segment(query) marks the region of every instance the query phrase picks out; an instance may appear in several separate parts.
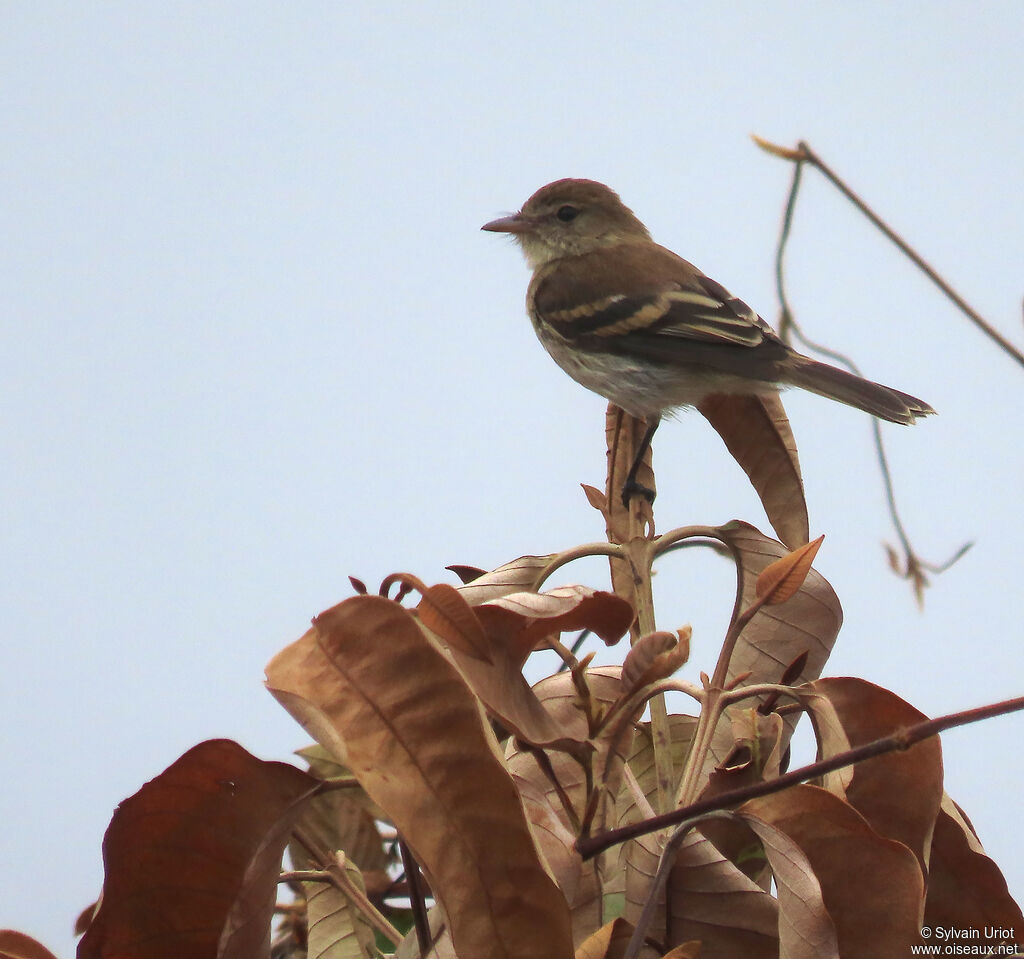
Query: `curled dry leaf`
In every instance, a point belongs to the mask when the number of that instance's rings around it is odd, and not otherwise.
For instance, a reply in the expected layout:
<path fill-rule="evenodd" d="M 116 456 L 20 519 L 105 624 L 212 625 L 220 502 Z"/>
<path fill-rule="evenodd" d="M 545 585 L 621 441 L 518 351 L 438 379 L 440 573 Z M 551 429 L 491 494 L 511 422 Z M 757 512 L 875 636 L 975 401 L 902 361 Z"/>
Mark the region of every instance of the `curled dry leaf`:
<path fill-rule="evenodd" d="M 604 515 L 607 509 L 607 495 L 589 484 L 581 484 L 583 490 L 589 504 L 595 509 Z"/>
<path fill-rule="evenodd" d="M 619 641 L 629 628 L 635 614 L 630 604 L 615 594 L 579 585 L 568 585 L 542 593 L 520 592 L 497 598 L 475 609 L 476 614 L 492 641 L 503 643 L 521 662 L 552 633 L 588 628 L 610 646 Z"/>
<path fill-rule="evenodd" d="M 761 608 L 745 627 L 734 649 L 726 678 L 727 688 L 741 676 L 740 686 L 758 683 L 777 683 L 793 661 L 806 654 L 803 667 L 795 683 L 806 683 L 819 677 L 837 637 L 842 621 L 842 611 L 838 598 L 827 581 L 812 567 L 796 593 L 784 604 Z M 734 615 L 756 603 L 756 580 L 764 569 L 789 551 L 748 524 L 735 521 L 716 529 L 716 535 L 729 549 L 737 565 L 738 593 Z M 725 759 L 734 744 L 729 724 L 721 723 L 716 731 L 704 776 Z M 784 750 L 797 720 L 788 716 L 781 746 Z M 745 702 L 758 706 L 766 698 L 762 696 Z"/>
<path fill-rule="evenodd" d="M 807 542 L 809 525 L 797 449 L 788 418 L 778 395 L 758 396 L 716 395 L 707 397 L 697 408 L 721 436 L 728 449 L 749 478 L 762 503 L 769 520 L 782 542 L 792 550 Z"/>
<path fill-rule="evenodd" d="M 532 590 L 539 576 L 552 560 L 553 554 L 540 556 L 528 555 L 519 557 L 489 572 L 483 572 L 464 582 L 459 591 L 465 601 L 473 607 L 512 593 Z M 449 567 L 458 573 L 459 567 Z"/>
<path fill-rule="evenodd" d="M 439 637 L 445 645 L 463 655 L 489 663 L 493 663 L 490 641 L 474 611 L 456 588 L 444 583 L 423 589 L 421 601 L 416 608 L 420 621 Z"/>
<path fill-rule="evenodd" d="M 453 945 L 459 955 L 485 959 L 528 959 L 543 954 L 558 959 L 573 953 L 569 914 L 565 899 L 540 861 L 514 784 L 497 753 L 497 745 L 481 714 L 478 702 L 446 655 L 434 645 L 407 610 L 379 596 L 352 597 L 316 618 L 312 629 L 273 659 L 267 668 L 269 689 L 293 716 L 352 770 L 370 796 L 385 810 L 414 853 L 438 899 L 447 905 Z"/>
<path fill-rule="evenodd" d="M 804 545 L 768 565 L 757 577 L 755 588 L 756 596 L 766 605 L 780 605 L 795 595 L 803 584 L 824 538 L 823 534 L 815 540 Z"/>
<path fill-rule="evenodd" d="M 1006 881 L 996 864 L 986 855 L 970 824 L 959 808 L 948 796 L 944 796 L 932 839 L 924 925 L 939 928 L 967 930 L 1010 930 L 1014 936 L 993 935 L 985 938 L 985 944 L 992 948 L 1002 943 L 1015 942 L 1019 944 L 1024 936 L 1024 917 L 1019 906 L 1009 894 Z"/>
<path fill-rule="evenodd" d="M 627 762 L 628 769 L 619 788 L 614 816 L 609 818 L 613 825 L 620 826 L 636 822 L 653 815 L 657 802 L 658 785 L 651 723 L 643 723 L 638 726 Z M 650 892 L 665 837 L 665 833 L 644 835 L 623 845 L 614 869 L 612 882 L 621 875 L 625 898 L 625 917 L 633 922 L 638 919 Z M 691 747 L 697 721 L 696 717 L 670 713 L 668 718 L 671 766 L 674 780 L 677 776 Z M 665 927 L 663 902 L 659 905 L 653 925 L 661 930 Z"/>
<path fill-rule="evenodd" d="M 516 618 L 514 614 L 502 615 L 499 622 L 502 628 L 485 630 L 477 615 L 489 606 L 471 608 L 456 589 L 443 583 L 425 590 L 416 611 L 422 627 L 428 630 L 451 652 L 453 660 L 467 683 L 491 715 L 507 730 L 525 742 L 537 746 L 556 746 L 571 751 L 578 742 L 567 735 L 566 729 L 554 720 L 538 699 L 522 673 L 523 659 L 521 647 L 529 644 L 518 642 L 522 630 L 514 627 L 528 625 L 530 621 Z"/>
<path fill-rule="evenodd" d="M 525 778 L 517 773 L 512 773 L 540 852 L 565 897 L 571 913 L 574 944 L 577 948 L 589 931 L 600 923 L 602 890 L 597 861 L 583 862 L 575 848 L 576 832 L 569 828 L 563 810 L 551 805 L 558 800 L 544 792 L 551 789 L 551 782 Z M 555 766 L 561 770 L 565 757 L 555 755 L 552 759 Z M 526 769 L 525 763 L 518 763 L 515 768 Z M 537 771 L 535 766 L 530 768 L 531 775 Z"/>
<path fill-rule="evenodd" d="M 578 947 L 575 954 L 575 959 L 621 959 L 633 933 L 633 926 L 620 917 L 596 930 L 583 942 Z"/>
<path fill-rule="evenodd" d="M 743 808 L 735 814 L 760 840 L 774 877 L 779 911 L 778 929 L 780 957 L 788 959 L 839 959 L 837 932 L 823 899 L 823 890 L 807 856 L 797 843 L 781 829 Z"/>
<path fill-rule="evenodd" d="M 538 844 L 567 899 L 574 919 L 574 938 L 579 942 L 596 925 L 600 913 L 602 890 L 597 859 L 584 863 L 575 848 L 577 833 L 571 820 L 578 822 L 583 818 L 588 798 L 585 776 L 580 761 L 554 749 L 544 751 L 549 767 L 572 811 L 571 817 L 565 810 L 558 791 L 538 760 L 536 753 L 512 741 L 507 750 L 507 764 L 517 784 Z M 534 688 L 534 693 L 566 736 L 584 742 L 588 735 L 588 725 L 579 706 L 579 695 L 571 676 L 564 671 L 541 681 Z M 621 743 L 600 738 L 588 745 L 593 751 L 591 761 L 597 781 L 603 784 L 606 791 L 618 789 L 622 758 L 630 747 L 631 726 L 624 729 L 627 738 Z M 593 709 L 607 711 L 623 694 L 618 667 L 599 667 L 585 672 Z M 604 813 L 600 808 L 595 821 L 598 829 L 603 826 Z"/>
<path fill-rule="evenodd" d="M 630 693 L 652 683 L 671 676 L 688 661 L 692 628 L 687 624 L 674 634 L 666 631 L 657 631 L 641 637 L 633 646 L 624 660 L 622 675 L 623 684 Z"/>
<path fill-rule="evenodd" d="M 104 883 L 100 907 L 79 945 L 78 959 L 104 959 L 111 956 L 167 957 L 208 955 L 232 959 L 250 959 L 264 950 L 274 908 L 283 850 L 304 802 L 317 788 L 318 781 L 288 764 L 260 761 L 230 740 L 211 740 L 194 747 L 117 808 L 103 841 Z"/>
<path fill-rule="evenodd" d="M 680 847 L 668 881 L 668 926 L 653 927 L 648 931 L 657 937 L 667 932 L 666 944 L 671 947 L 694 940 L 702 942 L 701 959 L 779 959 L 781 955 L 779 947 L 779 903 L 775 898 L 755 884 L 708 842 L 697 828 L 687 834 Z"/>
<path fill-rule="evenodd" d="M 841 956 L 869 956 L 875 959 L 906 959 L 913 944 L 919 942 L 920 917 L 924 898 L 923 879 L 915 857 L 904 844 L 881 837 L 855 809 L 824 789 L 809 785 L 801 785 L 749 801 L 737 810 L 755 830 L 760 822 L 772 826 L 790 838 L 806 858 L 821 889 L 821 896 L 837 935 Z M 776 862 L 767 844 L 765 848 L 774 869 Z"/>
<path fill-rule="evenodd" d="M 927 875 L 928 850 L 943 793 L 941 746 L 937 736 L 916 743 L 910 749 L 888 753 L 856 764 L 846 790 L 846 799 L 880 835 L 903 843 L 916 857 L 923 875 Z M 860 679 L 839 677 L 823 679 L 810 684 L 808 692 L 828 700 L 851 748 L 896 732 L 928 718 L 890 691 Z"/>
<path fill-rule="evenodd" d="M 57 959 L 52 953 L 36 940 L 18 931 L 5 929 L 0 931 L 0 959 Z"/>

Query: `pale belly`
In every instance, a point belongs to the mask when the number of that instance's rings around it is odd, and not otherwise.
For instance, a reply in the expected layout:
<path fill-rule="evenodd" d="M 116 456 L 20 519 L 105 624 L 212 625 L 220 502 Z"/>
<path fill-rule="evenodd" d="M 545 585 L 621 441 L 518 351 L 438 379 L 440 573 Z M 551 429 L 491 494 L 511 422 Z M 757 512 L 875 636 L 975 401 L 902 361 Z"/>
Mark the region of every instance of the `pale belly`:
<path fill-rule="evenodd" d="M 696 406 L 708 394 L 736 393 L 748 395 L 776 393 L 779 388 L 773 384 L 730 375 L 717 371 L 706 371 L 698 367 L 663 367 L 635 361 L 614 354 L 596 353 L 581 354 L 568 348 L 561 338 L 550 334 L 546 335 L 537 329 L 538 337 L 556 363 L 570 376 L 584 387 L 602 396 L 632 415 L 641 418 L 660 415 L 682 407 Z"/>

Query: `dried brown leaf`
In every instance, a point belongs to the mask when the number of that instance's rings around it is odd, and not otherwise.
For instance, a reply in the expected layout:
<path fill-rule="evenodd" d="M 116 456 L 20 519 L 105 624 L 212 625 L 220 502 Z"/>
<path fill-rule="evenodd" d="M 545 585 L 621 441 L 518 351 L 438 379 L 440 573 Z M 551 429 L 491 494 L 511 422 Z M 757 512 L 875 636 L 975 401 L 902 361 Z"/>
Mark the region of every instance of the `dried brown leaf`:
<path fill-rule="evenodd" d="M 732 751 L 712 773 L 708 784 L 699 796 L 699 800 L 706 800 L 726 792 L 775 778 L 779 775 L 782 754 L 781 743 L 784 727 L 782 719 L 778 714 L 763 715 L 748 707 L 734 706 L 727 709 L 735 744 Z M 747 876 L 761 883 L 766 863 L 757 840 L 743 821 L 737 818 L 710 818 L 701 823 L 701 830 L 725 856 L 738 865 Z"/>
<path fill-rule="evenodd" d="M 303 882 L 307 906 L 307 959 L 363 959 L 377 955 L 374 931 L 346 895 L 333 884 L 321 882 Z M 359 889 L 365 892 L 365 886 L 359 869 L 346 859 L 345 870 L 349 880 Z"/>
<path fill-rule="evenodd" d="M 1021 943 L 1024 938 L 1024 915 L 1009 893 L 1005 879 L 996 864 L 986 855 L 972 828 L 961 810 L 948 796 L 944 796 L 932 839 L 924 925 L 937 929 L 979 930 L 979 935 L 984 930 L 1010 930 L 1010 935 L 986 935 L 982 941 L 989 947 L 1011 942 Z"/>
<path fill-rule="evenodd" d="M 210 740 L 191 749 L 117 808 L 103 841 L 104 878 L 101 904 L 78 947 L 79 959 L 107 959 L 114 956 L 144 955 L 149 959 L 205 955 L 236 959 L 248 959 L 266 950 L 283 852 L 293 825 L 318 781 L 285 763 L 260 761 L 229 740 Z"/>
<path fill-rule="evenodd" d="M 607 498 L 605 494 L 593 486 L 586 484 L 580 484 L 590 505 L 595 509 L 604 515 L 607 509 Z"/>
<path fill-rule="evenodd" d="M 470 583 L 487 573 L 485 569 L 473 566 L 460 564 L 452 564 L 444 567 L 454 573 L 460 580 L 463 585 Z"/>
<path fill-rule="evenodd" d="M 697 407 L 722 438 L 728 449 L 747 475 L 761 500 L 769 520 L 782 542 L 793 549 L 807 542 L 809 525 L 796 444 L 782 402 L 778 396 L 715 395 L 707 397 Z"/>
<path fill-rule="evenodd" d="M 583 742 L 588 740 L 588 725 L 580 706 L 579 694 L 569 672 L 561 672 L 542 680 L 533 686 L 534 693 L 566 739 Z M 579 762 L 562 753 L 549 751 L 548 756 L 559 781 L 580 818 L 583 814 L 587 800 L 584 775 Z M 522 750 L 514 746 L 507 751 L 507 763 L 513 773 L 536 784 L 554 810 L 561 816 L 561 804 L 553 787 L 529 750 Z M 605 711 L 623 695 L 619 666 L 605 666 L 585 670 L 594 709 Z M 625 741 L 617 744 L 602 739 L 593 743 L 596 752 L 593 761 L 596 774 L 608 789 L 618 792 L 618 778 L 610 771 L 602 772 L 608 764 L 611 752 L 624 758 L 633 744 L 630 734 Z M 625 732 L 631 734 L 631 727 L 627 722 Z"/>
<path fill-rule="evenodd" d="M 446 904 L 456 953 L 486 959 L 525 959 L 539 955 L 570 956 L 572 940 L 567 902 L 540 862 L 515 786 L 497 753 L 497 744 L 483 720 L 477 701 L 447 656 L 434 645 L 407 610 L 379 596 L 350 598 L 315 619 L 313 629 L 275 657 L 267 667 L 268 685 L 277 699 L 321 742 L 350 767 L 368 793 L 386 811 L 415 854 L 436 896 Z"/>
<path fill-rule="evenodd" d="M 550 782 L 526 778 L 514 773 L 513 778 L 518 790 L 537 845 L 546 863 L 567 901 L 572 917 L 574 945 L 578 947 L 587 934 L 600 923 L 601 885 L 598 860 L 583 861 L 575 848 L 576 833 L 568 827 L 563 811 L 551 804 L 558 800 L 544 791 L 551 788 Z M 564 757 L 555 756 L 553 761 L 563 770 Z"/>
<path fill-rule="evenodd" d="M 482 625 L 459 590 L 447 584 L 439 584 L 423 590 L 421 600 L 416 608 L 420 621 L 439 637 L 444 644 L 462 654 L 488 663 L 492 662 L 490 643 Z"/>
<path fill-rule="evenodd" d="M 823 535 L 770 564 L 760 573 L 756 580 L 755 593 L 767 605 L 780 605 L 795 595 L 803 584 L 824 538 Z"/>
<path fill-rule="evenodd" d="M 537 746 L 556 746 L 571 750 L 577 741 L 568 737 L 564 728 L 555 722 L 540 702 L 522 673 L 523 662 L 535 641 L 529 630 L 536 620 L 498 605 L 511 600 L 518 605 L 517 598 L 536 599 L 539 594 L 521 593 L 473 608 L 466 604 L 457 590 L 448 585 L 438 585 L 425 590 L 416 611 L 422 626 L 430 631 L 451 653 L 454 661 L 467 683 L 492 716 L 507 730 L 525 742 Z M 562 605 L 556 604 L 561 612 L 566 612 Z"/>
<path fill-rule="evenodd" d="M 639 821 L 652 814 L 657 802 L 657 769 L 655 763 L 651 723 L 639 724 L 627 762 L 633 782 L 624 777 L 616 800 L 616 818 L 611 821 L 616 827 Z M 653 881 L 666 836 L 661 833 L 645 835 L 623 845 L 616 870 L 622 874 L 625 900 L 625 918 L 637 921 L 651 891 Z M 669 752 L 674 778 L 682 768 L 690 749 L 697 722 L 696 717 L 674 714 L 669 716 Z M 664 894 L 662 890 L 658 909 L 652 924 L 654 928 L 665 930 Z M 637 790 L 643 796 L 642 804 L 637 794 Z"/>
<path fill-rule="evenodd" d="M 727 686 L 738 681 L 740 686 L 756 683 L 777 683 L 793 662 L 806 652 L 806 661 L 795 683 L 806 683 L 820 676 L 837 637 L 842 621 L 842 611 L 838 598 L 826 580 L 812 567 L 796 594 L 783 605 L 761 608 L 744 629 L 734 649 L 726 679 Z M 749 608 L 756 600 L 756 580 L 764 569 L 789 551 L 748 524 L 735 521 L 716 529 L 717 536 L 730 550 L 737 564 L 740 589 L 735 609 L 739 611 Z M 716 731 L 709 759 L 704 771 L 705 776 L 728 755 L 734 744 L 729 724 L 721 723 Z M 781 746 L 784 750 L 797 720 L 787 716 Z M 745 702 L 756 706 L 767 697 L 762 696 Z"/>
<path fill-rule="evenodd" d="M 0 959 L 57 959 L 52 953 L 36 940 L 18 931 L 3 929 L 0 933 Z"/>
<path fill-rule="evenodd" d="M 685 664 L 689 657 L 692 629 L 688 625 L 679 629 L 676 634 L 664 631 L 657 631 L 642 637 L 634 644 L 623 663 L 622 679 L 626 689 L 630 692 L 670 676 Z"/>
<path fill-rule="evenodd" d="M 520 663 L 551 634 L 570 630 L 590 629 L 608 645 L 613 645 L 626 633 L 635 614 L 630 604 L 615 594 L 579 585 L 567 585 L 543 593 L 519 592 L 495 599 L 475 609 L 476 614 L 493 642 L 499 642 L 510 650 Z"/>
<path fill-rule="evenodd" d="M 387 817 L 369 799 L 361 788 L 332 789 L 315 796 L 307 802 L 297 824 L 305 834 L 315 841 L 318 848 L 330 853 L 344 851 L 346 858 L 372 877 L 384 874 L 393 862 L 384 847 L 384 841 L 379 831 L 378 820 Z M 301 843 L 293 841 L 289 843 L 289 857 L 295 869 L 319 869 L 324 863 L 315 860 Z M 323 779 L 345 768 L 318 758 L 309 758 L 313 748 L 298 752 L 305 753 L 312 772 Z"/>
<path fill-rule="evenodd" d="M 779 910 L 778 930 L 780 959 L 839 959 L 837 931 L 823 900 L 823 890 L 803 849 L 780 828 L 758 816 L 754 811 L 744 807 L 734 815 L 746 824 L 761 842 L 774 876 Z"/>
<path fill-rule="evenodd" d="M 877 833 L 906 845 L 917 858 L 923 875 L 927 875 L 928 850 L 943 793 L 941 746 L 937 736 L 916 743 L 910 749 L 888 753 L 856 764 L 846 790 L 846 799 L 870 824 Z M 851 748 L 891 734 L 926 719 L 923 714 L 890 691 L 861 679 L 836 677 L 819 680 L 811 684 L 810 691 L 826 698 L 834 709 Z"/>
<path fill-rule="evenodd" d="M 841 956 L 869 956 L 873 959 L 906 959 L 911 945 L 919 942 L 920 915 L 923 905 L 923 881 L 917 861 L 904 844 L 880 836 L 857 811 L 830 792 L 811 785 L 801 785 L 749 801 L 737 811 L 751 822 L 762 821 L 787 834 L 805 855 L 820 886 L 825 907 L 834 924 Z M 794 931 L 800 935 L 806 930 L 799 924 Z"/>
<path fill-rule="evenodd" d="M 532 590 L 540 574 L 551 562 L 553 554 L 539 556 L 529 555 L 519 557 L 491 571 L 475 576 L 458 589 L 462 597 L 472 607 L 512 593 Z"/>
<path fill-rule="evenodd" d="M 621 959 L 633 933 L 633 926 L 620 917 L 601 927 L 591 934 L 576 950 L 575 959 Z"/>
<path fill-rule="evenodd" d="M 577 945 L 599 923 L 602 892 L 598 860 L 584 863 L 575 848 L 576 832 L 552 782 L 542 768 L 535 753 L 512 743 L 507 750 L 507 764 L 516 782 L 538 844 L 572 910 L 574 939 Z M 584 741 L 588 734 L 587 722 L 579 707 L 578 693 L 570 675 L 564 672 L 539 681 L 533 691 L 566 737 Z M 577 821 L 583 818 L 588 798 L 584 773 L 579 761 L 560 751 L 546 750 L 545 755 Z M 621 758 L 631 746 L 631 728 L 628 723 L 624 730 L 626 739 L 621 743 L 600 739 L 593 743 L 593 766 L 595 774 L 608 791 L 618 789 Z M 618 667 L 601 667 L 585 671 L 593 708 L 607 711 L 623 694 Z M 599 811 L 596 828 L 603 828 L 603 814 Z"/>
<path fill-rule="evenodd" d="M 669 923 L 667 945 L 672 946 L 696 940 L 702 943 L 701 959 L 775 959 L 779 958 L 779 905 L 777 900 L 755 884 L 708 842 L 698 829 L 693 829 L 683 840 L 668 881 L 668 899 Z"/>

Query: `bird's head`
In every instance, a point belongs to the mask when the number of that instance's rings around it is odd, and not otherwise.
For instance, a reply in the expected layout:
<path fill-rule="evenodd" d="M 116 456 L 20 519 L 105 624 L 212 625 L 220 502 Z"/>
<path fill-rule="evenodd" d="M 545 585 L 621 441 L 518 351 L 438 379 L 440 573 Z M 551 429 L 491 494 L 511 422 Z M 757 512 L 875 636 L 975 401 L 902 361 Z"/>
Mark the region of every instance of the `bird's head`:
<path fill-rule="evenodd" d="M 559 258 L 586 254 L 599 248 L 624 242 L 650 240 L 649 232 L 613 190 L 599 182 L 583 179 L 562 179 L 542 187 L 528 199 L 519 212 L 487 223 L 481 228 L 486 231 L 507 233 L 519 242 L 529 265 L 534 269 Z"/>

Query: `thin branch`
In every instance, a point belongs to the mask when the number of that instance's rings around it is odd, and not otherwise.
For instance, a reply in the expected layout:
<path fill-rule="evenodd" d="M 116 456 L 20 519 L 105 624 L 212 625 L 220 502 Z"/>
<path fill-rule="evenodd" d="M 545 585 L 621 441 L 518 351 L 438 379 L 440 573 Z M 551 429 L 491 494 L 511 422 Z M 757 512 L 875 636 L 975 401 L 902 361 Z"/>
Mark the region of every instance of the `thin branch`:
<path fill-rule="evenodd" d="M 908 243 L 887 224 L 814 152 L 806 142 L 801 141 L 798 145 L 806 160 L 816 167 L 889 239 L 969 318 L 977 327 L 1020 365 L 1024 367 L 1024 354 L 1006 339 L 974 310 Z"/>
<path fill-rule="evenodd" d="M 585 861 L 616 844 L 678 824 L 692 818 L 740 804 L 748 800 L 777 792 L 796 784 L 886 753 L 906 750 L 920 741 L 955 727 L 1014 712 L 1024 710 L 1024 696 L 920 722 L 831 757 L 797 769 L 771 780 L 732 790 L 656 817 L 577 841 L 576 849 Z"/>
<path fill-rule="evenodd" d="M 431 939 L 425 899 L 424 887 L 418 863 L 403 839 L 399 838 L 398 843 L 401 858 L 409 890 L 409 897 L 412 909 L 418 944 L 421 957 L 426 957 L 431 950 Z"/>
<path fill-rule="evenodd" d="M 796 151 L 788 149 L 754 136 L 755 143 L 770 153 L 796 163 L 798 167 L 805 162 L 812 164 L 878 229 L 908 257 L 971 322 L 1020 365 L 1024 367 L 1024 354 L 1004 337 L 975 310 L 891 227 L 822 160 L 805 141 L 799 141 Z"/>
<path fill-rule="evenodd" d="M 332 884 L 348 899 L 350 904 L 361 913 L 366 922 L 396 946 L 401 942 L 404 937 L 371 902 L 363 890 L 359 889 L 346 872 L 344 853 L 339 852 L 332 856 L 322 848 L 312 835 L 301 827 L 296 827 L 292 835 L 314 860 L 323 864 L 323 869 L 314 871 L 313 881 L 322 881 L 320 874 L 327 874 Z"/>
<path fill-rule="evenodd" d="M 796 339 L 805 347 L 845 367 L 859 376 L 864 374 L 852 359 L 844 354 L 828 348 L 806 336 L 793 316 L 786 290 L 784 261 L 802 176 L 803 163 L 809 162 L 817 167 L 863 212 L 913 259 L 920 261 L 913 252 L 802 142 L 798 151 L 777 151 L 755 137 L 760 146 L 794 161 L 794 172 L 785 208 L 777 246 L 775 273 L 780 310 L 779 333 L 786 340 Z M 955 551 L 951 558 L 941 564 L 933 564 L 922 559 L 913 548 L 897 507 L 893 480 L 878 420 L 873 417 L 871 421 L 876 455 L 882 477 L 890 516 L 904 554 L 904 568 L 900 569 L 897 560 L 890 553 L 890 566 L 903 578 L 911 580 L 918 603 L 923 604 L 923 589 L 929 584 L 925 572 L 939 573 L 953 565 L 973 544 L 968 542 Z"/>
<path fill-rule="evenodd" d="M 688 833 L 700 818 L 723 818 L 723 813 L 719 811 L 700 816 L 692 817 L 679 824 L 667 841 L 661 855 L 658 868 L 652 882 L 641 913 L 628 944 L 621 959 L 637 959 L 646 941 L 646 934 L 659 900 L 661 891 L 676 860 L 679 848 Z"/>
<path fill-rule="evenodd" d="M 594 542 L 596 543 L 585 544 L 562 552 L 554 556 L 548 564 L 538 575 L 534 581 L 532 588 L 533 592 L 539 592 L 542 585 L 557 569 L 577 559 L 595 555 L 605 555 L 622 558 L 623 554 L 622 548 L 616 544 L 604 542 Z"/>

